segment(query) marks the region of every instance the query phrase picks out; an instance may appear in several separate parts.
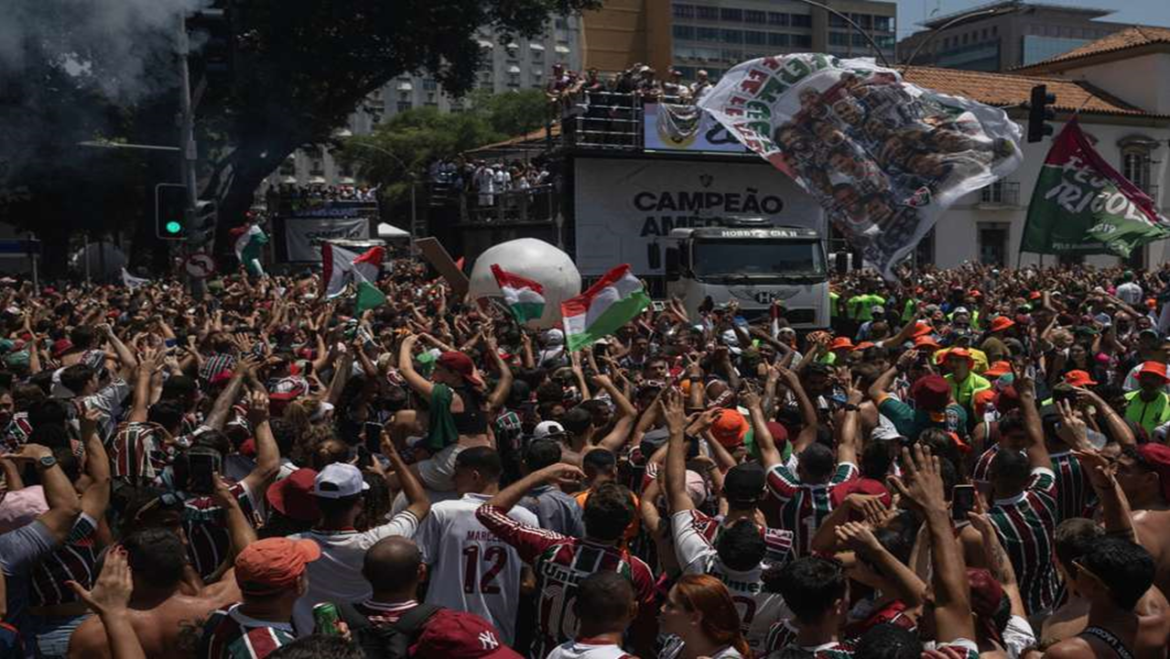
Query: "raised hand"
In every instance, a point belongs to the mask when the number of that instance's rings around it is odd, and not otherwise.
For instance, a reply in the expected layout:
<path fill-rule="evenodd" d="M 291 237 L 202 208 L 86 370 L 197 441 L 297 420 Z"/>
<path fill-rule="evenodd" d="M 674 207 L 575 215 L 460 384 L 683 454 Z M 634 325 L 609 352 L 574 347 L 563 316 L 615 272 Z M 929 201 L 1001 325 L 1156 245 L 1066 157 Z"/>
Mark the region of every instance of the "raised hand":
<path fill-rule="evenodd" d="M 106 553 L 102 570 L 98 577 L 92 590 L 85 588 L 75 581 L 65 582 L 89 608 L 100 615 L 120 615 L 126 613 L 133 589 L 132 572 L 129 564 L 126 550 L 119 545 L 113 547 Z"/>

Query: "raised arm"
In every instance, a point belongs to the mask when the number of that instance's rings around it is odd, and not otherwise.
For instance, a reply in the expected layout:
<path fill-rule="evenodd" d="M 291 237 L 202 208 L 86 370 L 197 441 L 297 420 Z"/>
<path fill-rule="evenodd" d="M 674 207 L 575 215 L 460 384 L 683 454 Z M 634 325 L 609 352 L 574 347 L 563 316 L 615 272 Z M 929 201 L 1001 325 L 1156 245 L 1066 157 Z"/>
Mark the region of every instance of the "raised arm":
<path fill-rule="evenodd" d="M 101 324 L 98 328 L 104 332 L 120 361 L 120 372 L 123 378 L 129 379 L 138 363 L 132 351 L 119 339 L 111 326 L 107 324 Z"/>
<path fill-rule="evenodd" d="M 775 440 L 768 428 L 759 395 L 753 391 L 746 391 L 741 394 L 741 401 L 748 410 L 757 448 L 760 454 L 761 463 L 766 466 L 780 463 L 782 459 L 782 454 L 775 445 Z M 713 442 L 713 446 L 719 442 Z"/>
<path fill-rule="evenodd" d="M 818 419 L 816 407 L 808 396 L 800 382 L 797 372 L 786 368 L 778 367 L 781 380 L 796 399 L 802 419 L 802 428 L 792 443 L 793 452 L 798 453 L 802 451 L 814 442 L 816 438 Z"/>
<path fill-rule="evenodd" d="M 256 453 L 255 467 L 244 478 L 242 482 L 249 491 L 263 496 L 263 494 L 279 472 L 281 455 L 269 422 L 270 408 L 268 394 L 262 390 L 252 392 L 248 400 L 248 416 L 254 430 Z"/>
<path fill-rule="evenodd" d="M 255 366 L 255 360 L 251 357 L 246 357 L 238 362 L 232 377 L 216 399 L 203 424 L 212 429 L 222 431 L 226 423 L 234 403 L 239 396 L 244 380 L 247 376 L 249 370 Z"/>
<path fill-rule="evenodd" d="M 488 397 L 487 402 L 489 410 L 498 410 L 503 406 L 510 394 L 514 378 L 512 371 L 506 361 L 500 356 L 497 342 L 494 333 L 489 332 L 484 335 L 483 343 L 489 357 L 495 365 L 499 375 L 499 379 L 494 389 Z"/>
<path fill-rule="evenodd" d="M 99 618 L 104 628 L 109 647 L 111 659 L 145 659 L 146 655 L 134 629 L 128 614 L 133 585 L 131 571 L 125 549 L 118 545 L 107 552 L 103 562 L 103 567 L 92 590 L 88 590 L 74 581 L 67 581 L 68 585 L 77 595 Z"/>
<path fill-rule="evenodd" d="M 109 458 L 98 431 L 98 424 L 101 414 L 98 410 L 87 410 L 81 420 L 80 428 L 85 450 L 85 467 L 89 482 L 81 498 L 81 511 L 98 521 L 103 518 L 111 498 L 111 471 Z"/>
<path fill-rule="evenodd" d="M 418 339 L 417 335 L 412 334 L 404 338 L 399 349 L 399 371 L 410 387 L 428 402 L 430 402 L 434 387 L 434 383 L 420 375 L 414 368 L 413 359 L 413 348 Z"/>
<path fill-rule="evenodd" d="M 859 405 L 863 399 L 862 392 L 850 381 L 845 384 L 847 401 L 838 439 L 837 455 L 839 463 L 848 463 L 857 464 L 858 447 L 861 428 L 861 417 Z"/>
<path fill-rule="evenodd" d="M 676 390 L 672 390 L 661 399 L 661 412 L 665 418 L 669 434 L 665 468 L 665 488 L 671 513 L 694 509 L 695 505 L 686 491 L 686 453 L 684 429 L 685 425 L 685 415 L 680 394 Z"/>
<path fill-rule="evenodd" d="M 1014 381 L 1016 390 L 1019 395 L 1021 412 L 1028 438 L 1027 455 L 1032 469 L 1044 468 L 1051 469 L 1050 455 L 1044 440 L 1042 423 L 1036 403 L 1035 382 L 1018 369 Z"/>
<path fill-rule="evenodd" d="M 608 394 L 617 411 L 617 417 L 612 430 L 598 441 L 597 445 L 616 453 L 628 441 L 638 417 L 637 409 L 630 401 L 614 384 L 610 376 L 598 374 L 593 377 L 594 384 Z"/>
<path fill-rule="evenodd" d="M 59 465 L 54 460 L 52 466 L 45 467 L 42 459 L 54 457 L 52 450 L 42 445 L 29 443 L 23 446 L 16 452 L 9 454 L 7 458 L 34 464 L 39 473 L 49 510 L 37 518 L 47 529 L 58 544 L 63 543 L 70 533 L 77 518 L 81 511 L 81 504 L 72 484 Z"/>
<path fill-rule="evenodd" d="M 422 520 L 426 517 L 430 509 L 430 501 L 424 488 L 418 478 L 403 460 L 393 443 L 389 433 L 383 431 L 381 437 L 382 452 L 389 459 L 393 472 L 397 476 L 403 492 L 409 503 L 407 509 L 414 514 L 417 519 Z"/>
<path fill-rule="evenodd" d="M 982 544 L 985 554 L 985 561 L 992 575 L 1002 586 L 1009 598 L 1012 614 L 1026 618 L 1027 615 L 1014 569 L 1008 556 L 990 519 L 986 513 L 980 496 L 976 500 L 976 510 L 967 513 L 972 526 L 982 535 Z"/>

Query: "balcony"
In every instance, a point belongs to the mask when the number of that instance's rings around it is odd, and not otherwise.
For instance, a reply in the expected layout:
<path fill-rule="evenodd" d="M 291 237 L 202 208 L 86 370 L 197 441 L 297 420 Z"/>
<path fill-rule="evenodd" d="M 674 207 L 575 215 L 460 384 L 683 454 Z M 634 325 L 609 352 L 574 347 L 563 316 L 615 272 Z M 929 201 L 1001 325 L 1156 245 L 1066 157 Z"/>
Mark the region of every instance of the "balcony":
<path fill-rule="evenodd" d="M 998 181 L 980 190 L 980 198 L 976 206 L 983 209 L 1015 208 L 1019 206 L 1019 182 L 1007 181 Z"/>

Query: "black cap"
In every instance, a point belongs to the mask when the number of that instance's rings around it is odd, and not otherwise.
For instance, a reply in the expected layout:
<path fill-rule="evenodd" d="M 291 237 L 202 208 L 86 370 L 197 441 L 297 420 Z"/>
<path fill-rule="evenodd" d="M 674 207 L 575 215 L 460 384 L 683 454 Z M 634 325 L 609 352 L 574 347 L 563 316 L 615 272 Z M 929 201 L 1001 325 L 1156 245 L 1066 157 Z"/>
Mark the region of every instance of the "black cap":
<path fill-rule="evenodd" d="M 766 474 L 762 467 L 754 463 L 741 463 L 730 469 L 725 476 L 723 490 L 729 502 L 733 504 L 742 504 L 746 506 L 755 505 L 761 497 L 766 483 Z"/>

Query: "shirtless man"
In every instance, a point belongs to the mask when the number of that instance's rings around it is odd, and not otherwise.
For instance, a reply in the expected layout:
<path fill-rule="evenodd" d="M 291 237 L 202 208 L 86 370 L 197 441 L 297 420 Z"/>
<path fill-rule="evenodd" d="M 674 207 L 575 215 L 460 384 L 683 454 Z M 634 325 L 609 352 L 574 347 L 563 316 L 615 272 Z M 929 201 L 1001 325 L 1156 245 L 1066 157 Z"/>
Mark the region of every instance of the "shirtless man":
<path fill-rule="evenodd" d="M 1159 444 L 1145 444 L 1124 449 L 1116 464 L 1116 480 L 1123 490 L 1133 512 L 1132 517 L 1138 541 L 1151 555 L 1156 569 L 1154 582 L 1163 593 L 1170 592 L 1170 540 L 1164 531 L 1170 524 L 1170 447 Z"/>
<path fill-rule="evenodd" d="M 127 537 L 120 546 L 126 551 L 133 578 L 133 589 L 128 612 L 131 624 L 143 648 L 146 659 L 170 659 L 194 656 L 197 630 L 210 612 L 240 600 L 241 594 L 233 577 L 229 576 L 193 595 L 183 594 L 188 555 L 179 537 L 170 531 L 160 528 L 146 528 Z M 91 617 L 79 626 L 70 640 L 68 659 L 111 659 L 105 629 L 99 617 Z"/>

